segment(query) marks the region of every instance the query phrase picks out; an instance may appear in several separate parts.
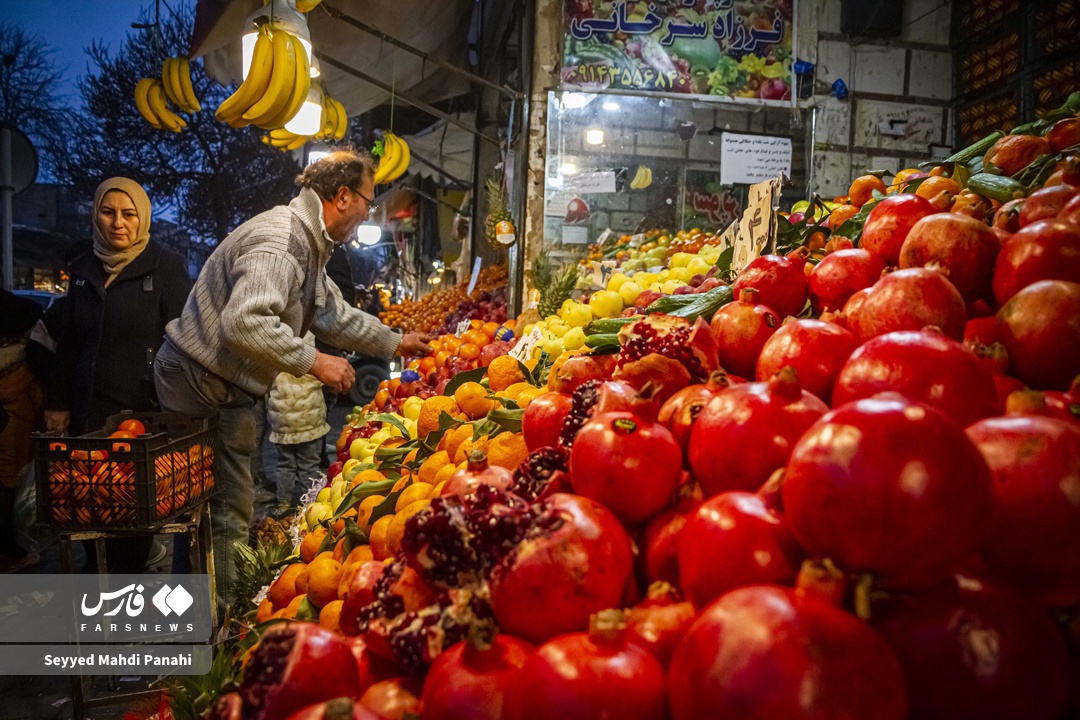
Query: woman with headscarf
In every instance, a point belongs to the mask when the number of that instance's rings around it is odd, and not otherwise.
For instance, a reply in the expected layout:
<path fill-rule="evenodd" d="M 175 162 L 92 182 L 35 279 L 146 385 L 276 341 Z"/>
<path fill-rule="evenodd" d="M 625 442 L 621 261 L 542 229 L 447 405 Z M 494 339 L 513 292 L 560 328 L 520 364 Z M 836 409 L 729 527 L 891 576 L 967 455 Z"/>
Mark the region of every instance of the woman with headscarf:
<path fill-rule="evenodd" d="M 102 428 L 108 417 L 124 410 L 151 411 L 156 409 L 152 365 L 167 323 L 180 315 L 191 287 L 185 259 L 150 239 L 151 203 L 144 189 L 131 179 L 115 177 L 100 184 L 95 193 L 92 212 L 93 243 L 74 246 L 68 258 L 69 285 L 58 340 L 54 379 L 49 388 L 45 417 L 47 429 L 76 436 Z M 116 541 L 108 543 L 109 569 L 114 572 L 142 572 L 149 548 L 149 537 L 136 544 L 142 552 L 133 552 Z M 92 552 L 88 557 L 88 566 L 94 565 Z"/>

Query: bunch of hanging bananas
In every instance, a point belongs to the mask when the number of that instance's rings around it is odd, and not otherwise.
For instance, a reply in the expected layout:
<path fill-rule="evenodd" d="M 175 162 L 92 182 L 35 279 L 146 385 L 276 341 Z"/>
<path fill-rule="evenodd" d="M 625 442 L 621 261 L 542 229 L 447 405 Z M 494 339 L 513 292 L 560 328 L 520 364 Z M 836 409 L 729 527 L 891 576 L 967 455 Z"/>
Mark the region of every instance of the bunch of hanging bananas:
<path fill-rule="evenodd" d="M 141 78 L 135 87 L 135 104 L 140 113 L 149 124 L 158 129 L 166 129 L 175 132 L 179 132 L 187 126 L 187 122 L 168 107 L 168 99 L 162 81 L 155 78 Z"/>
<path fill-rule="evenodd" d="M 314 135 L 314 140 L 340 140 L 344 138 L 348 125 L 348 117 L 344 107 L 340 102 L 324 93 L 322 124 L 319 132 Z"/>
<path fill-rule="evenodd" d="M 281 128 L 296 115 L 306 98 L 310 85 L 310 70 L 306 51 L 298 39 L 287 31 L 265 24 L 260 28 L 248 74 L 235 93 L 220 104 L 215 113 L 216 118 L 234 127 L 253 125 L 270 130 Z"/>
<path fill-rule="evenodd" d="M 383 132 L 383 152 L 374 180 L 375 184 L 385 184 L 397 179 L 407 170 L 411 158 L 411 154 L 406 142 L 399 137 L 388 131 Z"/>
<path fill-rule="evenodd" d="M 178 56 L 165 59 L 162 70 L 162 82 L 164 91 L 167 97 L 182 111 L 189 114 L 198 113 L 201 109 L 201 105 L 195 94 L 191 79 L 189 61 L 186 56 Z"/>
<path fill-rule="evenodd" d="M 262 136 L 262 142 L 278 149 L 284 152 L 295 150 L 303 146 L 310 138 L 309 136 L 295 134 L 283 128 L 277 128 L 269 131 L 267 135 Z"/>
<path fill-rule="evenodd" d="M 631 189 L 642 189 L 647 187 L 652 184 L 653 176 L 650 168 L 643 166 L 638 166 L 636 173 L 630 184 Z"/>

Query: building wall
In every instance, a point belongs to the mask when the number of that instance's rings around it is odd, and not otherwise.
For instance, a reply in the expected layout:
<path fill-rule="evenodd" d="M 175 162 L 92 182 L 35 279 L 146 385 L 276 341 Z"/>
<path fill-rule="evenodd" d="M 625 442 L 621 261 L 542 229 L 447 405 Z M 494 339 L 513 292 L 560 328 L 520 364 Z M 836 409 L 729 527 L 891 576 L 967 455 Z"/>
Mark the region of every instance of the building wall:
<path fill-rule="evenodd" d="M 932 145 L 951 145 L 953 124 L 949 109 L 953 95 L 952 56 L 949 46 L 951 6 L 938 0 L 904 0 L 904 26 L 899 38 L 853 42 L 841 33 L 841 0 L 799 0 L 797 47 L 798 58 L 815 64 L 815 95 L 803 105 L 817 110 L 812 136 L 814 144 L 813 184 L 819 194 L 826 197 L 845 194 L 852 180 L 868 170 L 885 169 L 893 171 L 930 159 Z M 832 94 L 831 85 L 840 78 L 850 90 L 847 100 L 837 100 Z M 893 127 L 903 128 L 903 135 L 893 136 L 882 132 L 882 124 L 891 122 Z"/>

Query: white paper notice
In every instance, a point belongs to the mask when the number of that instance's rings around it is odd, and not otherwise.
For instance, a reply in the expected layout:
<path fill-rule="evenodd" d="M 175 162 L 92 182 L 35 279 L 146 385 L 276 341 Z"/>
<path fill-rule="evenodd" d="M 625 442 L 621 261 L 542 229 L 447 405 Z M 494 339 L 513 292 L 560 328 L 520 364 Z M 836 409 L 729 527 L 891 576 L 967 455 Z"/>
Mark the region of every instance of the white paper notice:
<path fill-rule="evenodd" d="M 729 133 L 725 132 L 722 136 L 721 157 L 721 184 L 751 184 L 771 179 L 781 174 L 790 177 L 792 148 L 791 139 L 778 137 Z"/>
<path fill-rule="evenodd" d="M 611 193 L 616 192 L 616 171 L 598 171 L 577 174 L 564 177 L 564 190 L 580 194 L 597 193 Z"/>

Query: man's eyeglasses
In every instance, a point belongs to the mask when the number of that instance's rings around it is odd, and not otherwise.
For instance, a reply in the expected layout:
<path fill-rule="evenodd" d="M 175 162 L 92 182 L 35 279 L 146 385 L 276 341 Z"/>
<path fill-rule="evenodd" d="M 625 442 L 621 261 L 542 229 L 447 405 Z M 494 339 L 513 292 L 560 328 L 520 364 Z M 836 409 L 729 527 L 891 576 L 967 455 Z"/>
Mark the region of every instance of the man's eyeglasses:
<path fill-rule="evenodd" d="M 351 191 L 363 199 L 367 206 L 367 216 L 370 217 L 374 212 L 376 208 L 373 198 L 369 198 L 356 189 L 350 186 L 346 186 Z"/>

